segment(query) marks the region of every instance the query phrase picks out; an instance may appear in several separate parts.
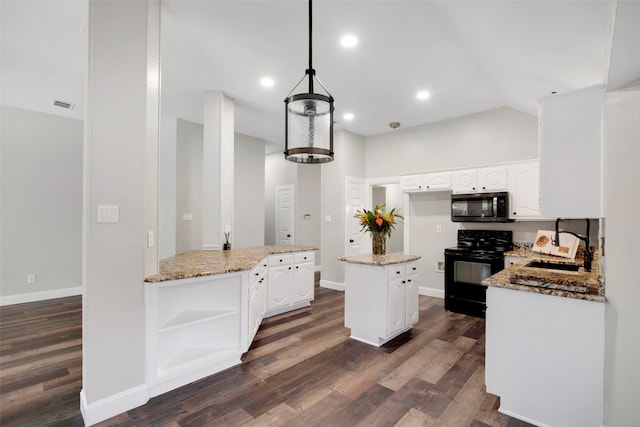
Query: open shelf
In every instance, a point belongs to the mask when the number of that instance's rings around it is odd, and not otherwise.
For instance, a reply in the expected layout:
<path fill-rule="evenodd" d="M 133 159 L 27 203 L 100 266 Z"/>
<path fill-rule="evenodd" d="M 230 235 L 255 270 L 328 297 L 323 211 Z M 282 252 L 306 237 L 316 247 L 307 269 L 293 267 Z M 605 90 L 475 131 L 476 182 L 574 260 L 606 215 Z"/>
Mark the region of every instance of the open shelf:
<path fill-rule="evenodd" d="M 196 325 L 200 323 L 218 319 L 228 316 L 239 315 L 239 310 L 185 310 L 167 321 L 167 322 L 159 327 L 158 331 L 159 333 L 170 331 L 174 329 Z"/>

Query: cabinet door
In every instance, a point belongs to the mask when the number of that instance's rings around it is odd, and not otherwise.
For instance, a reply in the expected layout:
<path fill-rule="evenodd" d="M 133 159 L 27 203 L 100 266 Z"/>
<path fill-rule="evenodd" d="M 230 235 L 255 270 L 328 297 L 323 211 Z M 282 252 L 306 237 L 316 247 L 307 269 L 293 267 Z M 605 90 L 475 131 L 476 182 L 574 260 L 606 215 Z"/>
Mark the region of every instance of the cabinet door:
<path fill-rule="evenodd" d="M 405 278 L 401 277 L 389 281 L 388 288 L 388 312 L 387 337 L 403 329 L 405 325 Z"/>
<path fill-rule="evenodd" d="M 268 297 L 267 306 L 269 310 L 276 308 L 287 306 L 291 304 L 291 291 L 292 265 L 286 266 L 270 267 L 268 271 Z"/>
<path fill-rule="evenodd" d="M 314 262 L 306 262 L 308 263 L 297 264 L 294 266 L 293 289 L 294 293 L 293 298 L 293 303 L 304 301 L 311 301 L 314 297 Z"/>
<path fill-rule="evenodd" d="M 477 172 L 478 182 L 478 189 L 481 191 L 502 191 L 507 190 L 508 179 L 507 166 L 499 166 L 495 167 L 480 168 Z"/>
<path fill-rule="evenodd" d="M 471 193 L 477 191 L 477 169 L 472 169 L 470 170 L 460 170 L 452 172 L 452 185 L 454 193 Z"/>
<path fill-rule="evenodd" d="M 408 175 L 400 177 L 400 190 L 404 192 L 419 191 L 423 190 L 423 175 Z"/>
<path fill-rule="evenodd" d="M 602 179 L 602 149 L 603 115 L 605 96 L 604 88 L 599 86 L 563 94 L 559 94 L 544 98 L 539 101 L 539 148 L 540 170 L 540 201 L 541 213 L 546 217 L 581 218 L 597 218 L 601 216 Z"/>
<path fill-rule="evenodd" d="M 509 167 L 509 189 L 511 197 L 510 216 L 511 219 L 541 218 L 539 207 L 539 173 L 538 162 L 525 162 L 527 163 L 514 164 Z"/>
<path fill-rule="evenodd" d="M 405 298 L 405 326 L 410 326 L 418 322 L 419 318 L 419 293 L 418 264 L 414 262 L 406 264 L 406 275 Z"/>
<path fill-rule="evenodd" d="M 428 190 L 447 190 L 451 189 L 451 172 L 435 172 L 433 173 L 428 173 L 423 175 L 423 179 L 424 187 Z"/>

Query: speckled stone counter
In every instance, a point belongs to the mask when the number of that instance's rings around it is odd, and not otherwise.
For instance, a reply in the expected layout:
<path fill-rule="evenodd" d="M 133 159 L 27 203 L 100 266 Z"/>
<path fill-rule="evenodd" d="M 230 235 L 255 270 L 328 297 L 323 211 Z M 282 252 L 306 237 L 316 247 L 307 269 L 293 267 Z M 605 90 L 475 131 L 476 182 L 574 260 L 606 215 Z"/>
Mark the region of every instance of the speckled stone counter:
<path fill-rule="evenodd" d="M 344 261 L 350 263 L 384 266 L 408 262 L 420 259 L 422 257 L 415 255 L 410 255 L 400 252 L 396 253 L 392 253 L 383 255 L 361 254 L 338 258 L 339 261 Z"/>
<path fill-rule="evenodd" d="M 274 254 L 309 251 L 319 250 L 319 247 L 307 246 L 261 246 L 259 247 L 232 249 L 228 251 L 200 250 L 188 251 L 160 261 L 159 273 L 146 278 L 144 282 L 159 282 L 234 272 L 249 270 L 258 264 L 264 257 Z"/>
<path fill-rule="evenodd" d="M 596 251 L 592 264 L 592 271 L 587 273 L 582 266 L 583 261 L 581 257 L 574 260 L 524 250 L 519 250 L 505 255 L 523 257 L 520 262 L 497 273 L 482 281 L 484 285 L 511 289 L 542 294 L 600 302 L 605 302 L 605 289 L 602 276 L 600 272 L 600 253 Z M 543 268 L 527 267 L 530 261 L 551 261 L 558 264 L 580 264 L 578 271 L 562 271 Z"/>

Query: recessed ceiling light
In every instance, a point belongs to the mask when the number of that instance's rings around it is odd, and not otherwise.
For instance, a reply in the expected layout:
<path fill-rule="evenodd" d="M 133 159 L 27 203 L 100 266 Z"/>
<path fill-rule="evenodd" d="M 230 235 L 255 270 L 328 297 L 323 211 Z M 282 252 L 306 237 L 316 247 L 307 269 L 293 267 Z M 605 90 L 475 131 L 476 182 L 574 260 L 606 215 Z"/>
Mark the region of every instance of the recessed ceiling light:
<path fill-rule="evenodd" d="M 426 91 L 420 91 L 416 94 L 416 98 L 420 100 L 425 100 L 429 98 L 430 97 L 430 93 Z"/>
<path fill-rule="evenodd" d="M 346 121 L 350 121 L 354 119 L 354 114 L 350 113 L 346 113 L 343 115 L 343 119 Z"/>
<path fill-rule="evenodd" d="M 260 81 L 260 83 L 263 87 L 268 88 L 273 87 L 274 85 L 274 81 L 272 78 L 268 77 L 263 77 Z"/>
<path fill-rule="evenodd" d="M 350 48 L 355 47 L 358 43 L 358 38 L 351 34 L 347 34 L 341 38 L 340 42 L 343 47 Z"/>

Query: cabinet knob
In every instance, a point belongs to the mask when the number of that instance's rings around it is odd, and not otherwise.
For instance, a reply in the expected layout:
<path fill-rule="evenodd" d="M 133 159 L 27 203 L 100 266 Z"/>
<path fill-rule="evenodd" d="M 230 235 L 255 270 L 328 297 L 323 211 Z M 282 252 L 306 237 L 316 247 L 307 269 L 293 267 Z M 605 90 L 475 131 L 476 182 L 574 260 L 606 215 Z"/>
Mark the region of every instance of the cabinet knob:
<path fill-rule="evenodd" d="M 355 241 L 352 239 L 350 239 L 349 242 L 352 243 Z"/>
<path fill-rule="evenodd" d="M 412 271 L 413 269 L 414 271 L 418 268 L 416 267 L 412 267 Z"/>
<path fill-rule="evenodd" d="M 304 256 L 303 259 L 306 260 L 307 258 L 308 257 Z"/>
<path fill-rule="evenodd" d="M 260 274 L 257 272 L 256 271 L 255 276 L 258 276 Z"/>
<path fill-rule="evenodd" d="M 403 280 L 402 283 L 405 284 L 406 282 L 407 281 Z"/>
<path fill-rule="evenodd" d="M 513 212 L 513 215 L 517 215 L 517 212 Z"/>
<path fill-rule="evenodd" d="M 280 259 L 279 262 L 283 262 L 283 259 Z"/>
<path fill-rule="evenodd" d="M 396 271 L 396 274 L 400 274 L 400 271 Z"/>
<path fill-rule="evenodd" d="M 431 186 L 427 185 L 426 188 L 429 189 L 430 187 Z"/>
<path fill-rule="evenodd" d="M 290 267 L 287 269 L 291 270 L 293 268 Z"/>
<path fill-rule="evenodd" d="M 472 190 L 476 190 L 476 187 L 472 187 Z"/>
<path fill-rule="evenodd" d="M 296 269 L 300 268 L 298 267 L 300 266 L 296 266 Z"/>

